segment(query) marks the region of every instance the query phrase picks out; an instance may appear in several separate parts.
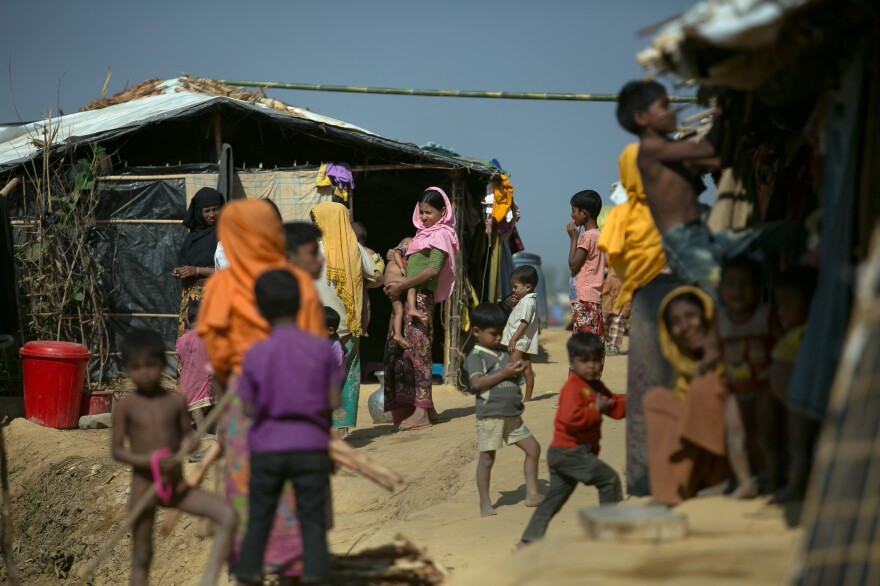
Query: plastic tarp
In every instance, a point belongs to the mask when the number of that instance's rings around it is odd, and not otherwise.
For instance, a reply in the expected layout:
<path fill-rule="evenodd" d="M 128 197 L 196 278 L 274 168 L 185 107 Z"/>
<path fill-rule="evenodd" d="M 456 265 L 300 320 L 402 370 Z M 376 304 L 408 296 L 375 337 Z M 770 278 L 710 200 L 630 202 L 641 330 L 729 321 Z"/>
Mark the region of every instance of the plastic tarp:
<path fill-rule="evenodd" d="M 181 289 L 179 281 L 171 277 L 171 271 L 177 264 L 177 256 L 187 230 L 181 223 L 185 210 L 185 179 L 165 179 L 156 181 L 113 181 L 100 184 L 102 204 L 98 211 L 99 231 L 100 236 L 96 241 L 94 255 L 104 270 L 103 279 L 108 317 L 107 326 L 111 341 L 111 351 L 116 352 L 124 335 L 134 326 L 159 330 L 166 342 L 166 350 L 173 352 L 177 334 Z M 100 223 L 108 220 L 173 220 L 175 223 Z M 125 314 L 172 315 L 176 317 L 133 317 Z M 113 374 L 118 368 L 118 360 L 111 360 L 108 374 Z M 176 366 L 175 357 L 170 355 L 169 365 Z"/>

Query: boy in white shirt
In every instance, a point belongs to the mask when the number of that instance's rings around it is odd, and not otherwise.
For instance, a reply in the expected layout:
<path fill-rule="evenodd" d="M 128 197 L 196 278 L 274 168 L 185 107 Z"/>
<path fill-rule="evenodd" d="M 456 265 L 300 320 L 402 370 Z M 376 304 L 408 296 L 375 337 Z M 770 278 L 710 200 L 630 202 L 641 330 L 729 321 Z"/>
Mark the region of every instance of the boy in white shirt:
<path fill-rule="evenodd" d="M 509 317 L 502 336 L 502 344 L 506 346 L 513 362 L 522 361 L 524 366 L 525 388 L 523 402 L 531 401 L 534 387 L 534 374 L 532 366 L 532 356 L 538 354 L 539 348 L 538 342 L 539 326 L 537 311 L 537 303 L 535 291 L 539 279 L 537 271 L 531 266 L 526 265 L 516 268 L 511 274 L 510 280 L 513 292 L 512 302 L 514 307 L 513 311 Z"/>

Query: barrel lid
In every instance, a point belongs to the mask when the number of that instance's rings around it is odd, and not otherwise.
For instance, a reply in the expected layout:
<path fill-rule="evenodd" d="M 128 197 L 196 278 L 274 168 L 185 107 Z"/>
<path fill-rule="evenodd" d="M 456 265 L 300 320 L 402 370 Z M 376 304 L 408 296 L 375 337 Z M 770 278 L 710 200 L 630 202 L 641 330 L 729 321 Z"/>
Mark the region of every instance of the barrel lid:
<path fill-rule="evenodd" d="M 81 344 L 61 341 L 33 341 L 27 343 L 21 348 L 19 352 L 21 356 L 65 359 L 82 359 L 89 358 L 90 354 L 86 347 Z"/>

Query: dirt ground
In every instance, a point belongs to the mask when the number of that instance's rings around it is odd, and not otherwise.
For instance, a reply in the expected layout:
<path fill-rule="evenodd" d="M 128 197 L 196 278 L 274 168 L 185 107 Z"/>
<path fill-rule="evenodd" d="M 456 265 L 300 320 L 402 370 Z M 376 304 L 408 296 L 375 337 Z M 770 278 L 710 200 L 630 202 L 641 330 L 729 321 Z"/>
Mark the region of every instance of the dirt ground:
<path fill-rule="evenodd" d="M 428 429 L 396 434 L 390 425 L 372 425 L 366 406 L 368 397 L 379 385 L 362 386 L 359 426 L 352 436 L 352 444 L 404 476 L 407 484 L 393 495 L 344 470 L 333 478 L 335 526 L 330 536 L 332 551 L 342 554 L 392 542 L 398 533 L 407 537 L 452 571 L 451 584 L 581 584 L 587 574 L 603 584 L 779 584 L 787 579 L 801 532 L 786 525 L 786 512 L 758 500 L 736 503 L 719 496 L 690 501 L 678 509 L 687 515 L 690 534 L 686 539 L 658 544 L 596 542 L 587 538 L 578 521 L 578 508 L 597 504 L 596 489 L 580 487 L 551 525 L 545 540 L 513 556 L 510 552 L 533 512 L 523 506 L 522 452 L 514 447 L 499 451 L 491 483 L 498 516 L 480 519 L 474 477 L 477 455 L 473 399 L 450 388 L 435 386 L 435 401 L 444 421 Z M 54 584 L 86 563 L 125 518 L 128 472 L 109 459 L 109 431 L 54 431 L 18 419 L 5 428 L 13 506 L 14 550 L 25 584 Z M 171 586 L 195 583 L 206 557 L 210 541 L 199 536 L 203 524 L 186 516 L 168 539 L 157 539 L 151 583 Z M 535 400 L 527 406 L 524 418 L 546 452 L 552 436 L 555 395 L 568 374 L 564 346 L 568 332 L 542 332 L 542 343 L 548 354 L 548 361 L 536 364 Z M 624 421 L 604 420 L 602 457 L 623 476 L 625 458 Z M 126 536 L 95 576 L 94 585 L 127 583 L 130 541 Z M 610 389 L 623 392 L 626 375 L 626 357 L 608 357 L 604 378 Z M 542 456 L 540 475 L 542 488 L 546 489 L 547 468 Z M 625 506 L 643 506 L 644 500 L 628 501 Z M 210 474 L 204 486 L 214 484 Z"/>

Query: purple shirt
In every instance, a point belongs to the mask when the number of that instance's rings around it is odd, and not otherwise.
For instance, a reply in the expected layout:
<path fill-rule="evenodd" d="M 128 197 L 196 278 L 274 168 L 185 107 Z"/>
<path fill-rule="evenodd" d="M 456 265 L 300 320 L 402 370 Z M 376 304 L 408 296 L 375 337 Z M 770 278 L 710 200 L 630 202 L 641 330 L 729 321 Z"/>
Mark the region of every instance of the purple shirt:
<path fill-rule="evenodd" d="M 344 376 L 328 341 L 305 332 L 294 325 L 273 328 L 268 339 L 254 344 L 245 354 L 237 393 L 239 398 L 252 406 L 252 422 L 248 435 L 250 450 L 255 453 L 310 451 L 326 450 L 329 439 L 328 389 L 340 383 Z"/>

